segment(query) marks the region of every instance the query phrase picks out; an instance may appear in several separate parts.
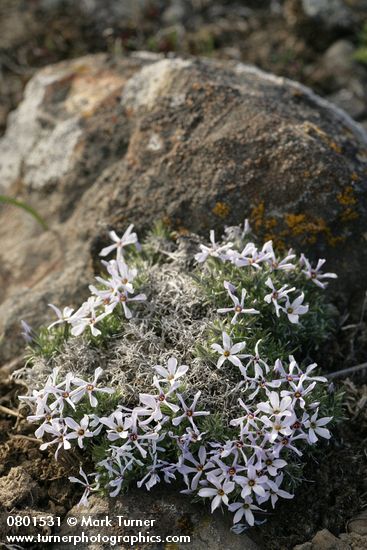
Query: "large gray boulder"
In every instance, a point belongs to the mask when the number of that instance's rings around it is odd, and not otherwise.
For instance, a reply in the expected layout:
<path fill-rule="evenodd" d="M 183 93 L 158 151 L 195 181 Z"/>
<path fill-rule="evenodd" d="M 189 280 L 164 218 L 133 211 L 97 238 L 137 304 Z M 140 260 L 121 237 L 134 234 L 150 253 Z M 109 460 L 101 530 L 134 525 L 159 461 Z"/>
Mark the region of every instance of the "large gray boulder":
<path fill-rule="evenodd" d="M 24 100 L 10 117 L 6 134 L 0 142 L 0 192 L 20 198 L 35 208 L 48 222 L 50 230 L 45 232 L 24 212 L 8 206 L 0 209 L 1 250 L 0 277 L 0 333 L 3 337 L 1 359 L 10 358 L 19 348 L 19 322 L 21 318 L 37 325 L 46 319 L 48 301 L 60 304 L 77 304 L 83 299 L 94 274 L 93 259 L 106 238 L 107 228 L 124 229 L 130 221 L 143 231 L 159 218 L 175 228 L 207 233 L 210 228 L 240 222 L 249 215 L 256 232 L 266 239 L 272 238 L 281 247 L 295 246 L 314 256 L 328 257 L 328 269 L 337 271 L 340 276 L 337 288 L 346 296 L 364 290 L 367 270 L 366 186 L 367 133 L 343 112 L 320 98 L 303 86 L 241 64 L 141 55 L 111 59 L 103 55 L 95 55 L 48 67 L 38 72 L 26 88 Z"/>

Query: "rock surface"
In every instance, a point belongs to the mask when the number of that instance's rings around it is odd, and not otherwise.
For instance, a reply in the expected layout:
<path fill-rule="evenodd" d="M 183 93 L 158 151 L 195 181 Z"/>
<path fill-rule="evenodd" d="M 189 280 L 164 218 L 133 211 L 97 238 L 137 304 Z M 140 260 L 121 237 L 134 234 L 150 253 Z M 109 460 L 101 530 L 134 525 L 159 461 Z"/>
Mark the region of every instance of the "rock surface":
<path fill-rule="evenodd" d="M 1 359 L 9 358 L 19 349 L 19 319 L 38 324 L 46 319 L 48 302 L 78 305 L 93 277 L 93 257 L 106 240 L 106 229 L 113 227 L 120 232 L 131 221 L 142 231 L 159 218 L 178 230 L 187 229 L 207 233 L 210 227 L 222 228 L 224 224 L 237 223 L 250 216 L 254 229 L 266 239 L 272 238 L 281 246 L 295 245 L 314 256 L 328 257 L 328 268 L 340 273 L 339 286 L 345 295 L 364 290 L 367 266 L 366 229 L 367 190 L 366 181 L 367 143 L 366 132 L 345 114 L 300 85 L 237 63 L 159 57 L 151 54 L 110 59 L 104 55 L 89 56 L 42 69 L 28 84 L 24 100 L 10 118 L 6 134 L 0 142 L 0 170 L 1 192 L 19 198 L 34 207 L 48 222 L 50 230 L 45 232 L 23 211 L 9 207 L 0 209 L 1 239 L 0 332 L 3 338 Z"/>
<path fill-rule="evenodd" d="M 348 533 L 344 533 L 336 537 L 331 532 L 326 529 L 323 529 L 316 534 L 311 541 L 295 546 L 293 550 L 364 550 L 367 546 L 367 536 L 359 534 L 358 532 L 351 531 Z"/>
<path fill-rule="evenodd" d="M 10 509 L 17 505 L 21 504 L 26 498 L 32 498 L 32 493 L 34 498 L 38 490 L 37 483 L 34 481 L 23 467 L 19 466 L 11 468 L 11 469 L 7 476 L 0 477 L 0 505 L 5 508 Z"/>

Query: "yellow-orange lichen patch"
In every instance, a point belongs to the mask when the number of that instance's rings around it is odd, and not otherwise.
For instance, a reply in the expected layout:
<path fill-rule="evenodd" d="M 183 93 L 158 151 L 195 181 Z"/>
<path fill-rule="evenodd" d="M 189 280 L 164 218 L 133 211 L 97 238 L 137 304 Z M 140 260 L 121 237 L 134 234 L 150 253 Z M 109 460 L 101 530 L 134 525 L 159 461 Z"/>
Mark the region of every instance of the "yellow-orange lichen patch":
<path fill-rule="evenodd" d="M 316 135 L 320 137 L 322 141 L 326 144 L 332 149 L 339 154 L 342 152 L 342 146 L 339 144 L 324 131 L 319 127 L 317 125 L 310 122 L 304 122 L 301 126 L 306 134 L 311 135 Z"/>
<path fill-rule="evenodd" d="M 314 244 L 316 242 L 318 234 L 327 233 L 328 228 L 326 223 L 324 219 L 320 218 L 314 218 L 308 217 L 304 214 L 285 214 L 284 219 L 285 223 L 289 230 L 292 236 L 303 236 L 303 242 L 310 244 Z"/>
<path fill-rule="evenodd" d="M 358 218 L 359 214 L 355 207 L 357 203 L 357 199 L 354 193 L 354 188 L 350 185 L 344 188 L 342 192 L 337 194 L 337 200 L 342 207 L 342 211 L 339 216 L 341 221 L 346 222 L 352 221 Z"/>
<path fill-rule="evenodd" d="M 262 227 L 264 223 L 265 215 L 265 206 L 263 201 L 258 204 L 252 208 L 252 210 L 250 214 L 250 222 L 254 228 L 255 232 L 259 232 Z"/>
<path fill-rule="evenodd" d="M 230 210 L 230 206 L 227 203 L 223 202 L 217 202 L 212 210 L 213 214 L 222 219 L 226 218 L 229 214 L 231 209 Z"/>

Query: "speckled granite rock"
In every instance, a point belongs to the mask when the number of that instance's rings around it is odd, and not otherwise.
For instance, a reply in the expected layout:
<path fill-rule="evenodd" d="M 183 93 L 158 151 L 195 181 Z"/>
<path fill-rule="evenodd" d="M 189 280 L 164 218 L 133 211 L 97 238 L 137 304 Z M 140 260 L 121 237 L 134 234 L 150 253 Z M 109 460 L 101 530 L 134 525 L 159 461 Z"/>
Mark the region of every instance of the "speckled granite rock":
<path fill-rule="evenodd" d="M 18 197 L 36 208 L 47 220 L 51 230 L 43 233 L 36 223 L 22 211 L 9 207 L 0 209 L 1 245 L 0 284 L 0 334 L 4 338 L 0 358 L 10 358 L 19 348 L 19 319 L 38 324 L 44 321 L 49 300 L 60 304 L 79 303 L 93 275 L 93 255 L 106 237 L 106 229 L 112 226 L 119 231 L 131 221 L 142 231 L 162 217 L 174 227 L 207 233 L 210 228 L 240 222 L 249 215 L 256 232 L 267 239 L 272 238 L 281 246 L 295 245 L 313 256 L 328 257 L 328 269 L 339 272 L 339 288 L 345 295 L 364 290 L 367 270 L 367 184 L 367 133 L 343 112 L 320 98 L 301 85 L 235 62 L 164 58 L 149 53 L 111 59 L 103 55 L 95 55 L 48 67 L 38 72 L 27 86 L 24 100 L 10 117 L 7 132 L 0 142 L 0 192 Z"/>

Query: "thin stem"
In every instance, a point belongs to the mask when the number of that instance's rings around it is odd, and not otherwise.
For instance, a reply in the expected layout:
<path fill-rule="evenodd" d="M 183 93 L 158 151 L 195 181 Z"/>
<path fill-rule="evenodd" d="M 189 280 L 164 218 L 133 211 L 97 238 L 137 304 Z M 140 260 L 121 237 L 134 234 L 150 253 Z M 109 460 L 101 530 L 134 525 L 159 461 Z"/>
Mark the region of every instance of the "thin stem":
<path fill-rule="evenodd" d="M 0 412 L 4 413 L 4 414 L 13 416 L 18 418 L 22 418 L 22 414 L 21 416 L 18 412 L 8 408 L 2 405 L 0 405 Z"/>
<path fill-rule="evenodd" d="M 345 378 L 351 374 L 367 369 L 367 363 L 363 363 L 358 365 L 338 371 L 327 374 L 326 377 L 328 379 L 341 378 L 339 377 Z"/>

